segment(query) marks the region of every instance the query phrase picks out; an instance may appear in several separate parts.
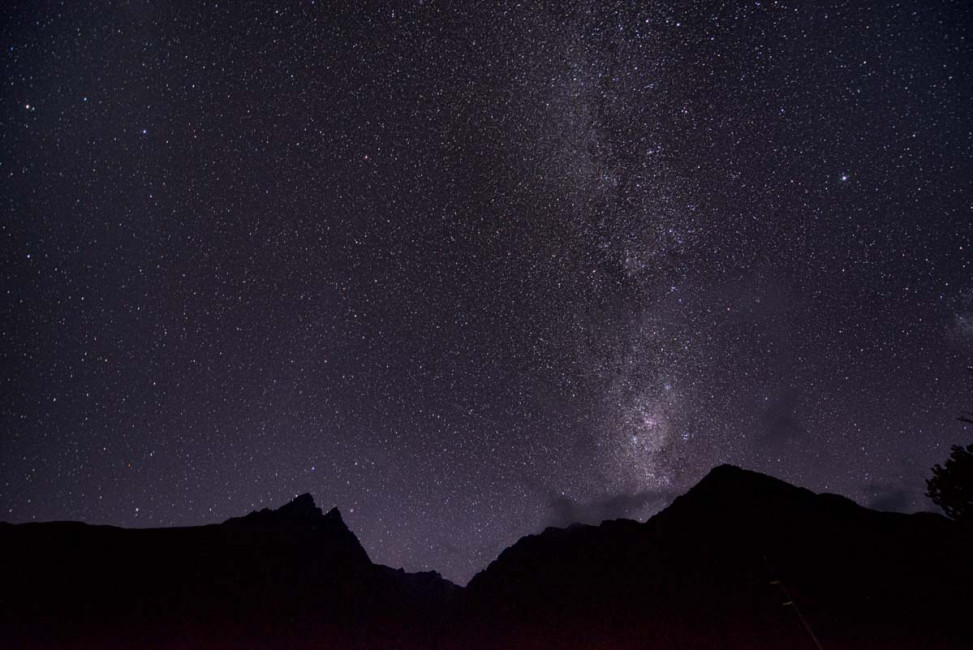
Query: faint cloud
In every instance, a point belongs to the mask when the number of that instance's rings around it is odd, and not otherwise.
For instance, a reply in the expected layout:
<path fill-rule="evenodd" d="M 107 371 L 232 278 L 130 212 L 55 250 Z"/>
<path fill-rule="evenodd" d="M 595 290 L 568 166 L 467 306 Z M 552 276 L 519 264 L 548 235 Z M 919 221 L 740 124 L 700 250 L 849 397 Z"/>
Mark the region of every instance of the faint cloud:
<path fill-rule="evenodd" d="M 614 494 L 583 501 L 576 500 L 564 495 L 554 495 L 548 499 L 545 525 L 549 526 L 564 527 L 574 523 L 597 524 L 603 521 L 622 518 L 640 519 L 660 510 L 674 498 L 675 493 L 665 490 L 648 490 L 635 493 Z"/>
<path fill-rule="evenodd" d="M 867 504 L 868 508 L 875 510 L 887 512 L 907 512 L 912 499 L 912 492 L 903 486 L 893 483 L 873 483 L 865 486 L 865 492 L 872 495 Z"/>

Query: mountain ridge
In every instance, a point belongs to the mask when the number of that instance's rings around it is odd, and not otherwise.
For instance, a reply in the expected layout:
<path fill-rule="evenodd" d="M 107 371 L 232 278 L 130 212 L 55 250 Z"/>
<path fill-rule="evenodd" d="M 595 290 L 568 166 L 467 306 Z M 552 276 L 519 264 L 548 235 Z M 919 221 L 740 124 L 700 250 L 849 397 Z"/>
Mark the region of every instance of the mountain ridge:
<path fill-rule="evenodd" d="M 940 515 L 877 513 L 838 495 L 819 494 L 760 473 L 726 465 L 715 468 L 692 488 L 646 522 L 612 518 L 596 525 L 578 524 L 523 536 L 460 588 L 434 572 L 411 573 L 373 563 L 335 506 L 324 513 L 306 493 L 277 508 L 257 510 L 216 524 L 178 528 L 128 529 L 69 522 L 0 525 L 0 623 L 0 639 L 5 647 L 141 647 L 147 637 L 158 647 L 276 647 L 284 638 L 290 647 L 433 648 L 612 648 L 676 647 L 695 648 L 808 647 L 810 628 L 832 647 L 969 647 L 973 636 L 959 623 L 973 602 L 967 588 L 973 581 L 969 534 Z M 799 625 L 796 607 L 807 624 Z"/>

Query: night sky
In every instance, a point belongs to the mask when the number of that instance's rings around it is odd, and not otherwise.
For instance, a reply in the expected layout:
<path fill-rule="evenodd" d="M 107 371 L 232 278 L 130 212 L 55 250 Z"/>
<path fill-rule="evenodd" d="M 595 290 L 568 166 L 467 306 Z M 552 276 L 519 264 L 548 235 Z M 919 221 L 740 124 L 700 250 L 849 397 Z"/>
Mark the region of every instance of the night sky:
<path fill-rule="evenodd" d="M 6 0 L 0 10 L 0 519 L 15 522 L 68 519 L 136 527 L 209 524 L 311 492 L 322 507 L 337 505 L 374 560 L 410 570 L 434 569 L 461 583 L 521 536 L 554 525 L 624 516 L 645 519 L 719 463 L 730 462 L 888 510 L 932 509 L 922 491 L 931 466 L 973 436 L 955 417 L 973 405 L 973 222 L 973 2 L 950 1 L 550 2 L 46 2 Z"/>

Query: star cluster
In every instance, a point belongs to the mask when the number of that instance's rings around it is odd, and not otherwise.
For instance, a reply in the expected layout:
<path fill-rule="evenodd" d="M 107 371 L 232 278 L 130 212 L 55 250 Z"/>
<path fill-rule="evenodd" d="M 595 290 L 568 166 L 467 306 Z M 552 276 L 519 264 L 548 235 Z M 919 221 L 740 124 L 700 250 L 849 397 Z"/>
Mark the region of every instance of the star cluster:
<path fill-rule="evenodd" d="M 66 519 L 131 526 L 197 525 L 280 504 L 301 491 L 338 506 L 375 561 L 413 569 L 435 569 L 462 583 L 520 536 L 553 524 L 650 515 L 720 462 L 731 462 L 891 510 L 926 509 L 922 477 L 969 433 L 954 417 L 970 403 L 964 372 L 973 352 L 973 8 L 964 2 L 617 2 L 163 2 L 119 0 L 101 3 L 10 2 L 0 21 L 0 256 L 4 291 L 0 335 L 0 518 L 10 521 Z"/>

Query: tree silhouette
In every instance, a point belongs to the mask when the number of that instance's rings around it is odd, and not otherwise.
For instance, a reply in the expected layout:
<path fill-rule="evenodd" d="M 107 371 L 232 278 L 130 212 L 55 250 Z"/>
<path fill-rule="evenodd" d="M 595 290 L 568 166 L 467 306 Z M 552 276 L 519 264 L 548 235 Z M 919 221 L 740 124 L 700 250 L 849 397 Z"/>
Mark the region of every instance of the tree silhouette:
<path fill-rule="evenodd" d="M 936 465 L 932 468 L 933 476 L 926 481 L 928 497 L 945 512 L 947 516 L 958 522 L 973 524 L 973 443 L 964 448 L 958 445 L 952 446 L 951 453 L 944 466 Z"/>

